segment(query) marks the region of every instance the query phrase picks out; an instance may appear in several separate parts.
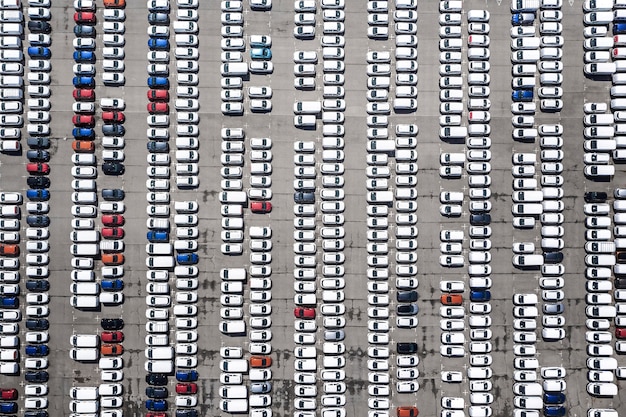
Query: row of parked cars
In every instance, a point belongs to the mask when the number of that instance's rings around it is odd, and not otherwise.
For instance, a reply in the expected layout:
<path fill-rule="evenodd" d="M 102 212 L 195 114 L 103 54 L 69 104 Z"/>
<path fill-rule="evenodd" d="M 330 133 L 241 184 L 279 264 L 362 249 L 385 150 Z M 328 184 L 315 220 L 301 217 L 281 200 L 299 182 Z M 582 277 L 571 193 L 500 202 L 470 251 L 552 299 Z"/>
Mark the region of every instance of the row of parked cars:
<path fill-rule="evenodd" d="M 396 333 L 395 344 L 390 339 L 390 331 L 413 330 L 418 326 L 417 285 L 417 218 L 415 205 L 417 178 L 417 154 L 416 150 L 418 126 L 414 124 L 399 123 L 390 130 L 388 117 L 392 103 L 399 118 L 401 113 L 415 109 L 417 92 L 417 42 L 415 28 L 417 13 L 415 2 L 395 1 L 395 12 L 390 12 L 390 4 L 386 2 L 368 1 L 368 37 L 376 43 L 387 40 L 391 15 L 395 34 L 395 54 L 375 49 L 367 52 L 367 97 L 368 101 L 366 186 L 367 190 L 367 216 L 368 338 L 368 404 L 370 416 L 389 416 L 392 395 L 399 404 L 394 413 L 399 416 L 416 416 L 420 411 L 413 405 L 403 405 L 406 401 L 403 394 L 412 394 L 419 390 L 417 345 L 410 335 L 412 331 Z M 394 93 L 396 98 L 390 97 L 392 65 L 396 72 Z M 393 286 L 388 284 L 389 275 L 397 275 Z M 395 210 L 396 215 L 389 222 L 389 215 Z M 390 246 L 389 240 L 395 238 L 395 245 Z M 389 306 L 397 303 L 392 312 Z M 395 185 L 396 191 L 389 191 Z"/>
<path fill-rule="evenodd" d="M 194 201 L 175 201 L 174 206 L 173 226 L 177 232 L 170 234 L 170 111 L 170 2 L 161 0 L 148 1 L 148 48 L 147 109 L 148 113 L 147 148 L 147 221 L 146 268 L 146 293 L 146 343 L 144 368 L 147 373 L 145 390 L 147 415 L 158 415 L 169 409 L 168 397 L 172 394 L 177 417 L 197 417 L 198 391 L 197 353 L 198 275 L 198 203 Z M 175 104 L 176 120 L 176 186 L 181 190 L 199 187 L 198 124 L 199 120 L 198 83 L 198 0 L 177 0 L 176 20 L 172 23 L 175 39 L 176 79 L 177 83 Z M 176 375 L 177 382 L 175 392 L 168 391 L 168 375 Z M 175 328 L 175 346 L 170 345 L 170 320 L 172 314 Z M 170 275 L 174 273 L 176 297 L 171 296 Z"/>
<path fill-rule="evenodd" d="M 29 1 L 28 14 L 28 25 L 24 24 L 20 1 L 3 3 L 0 8 L 0 17 L 3 22 L 0 37 L 4 50 L 1 59 L 2 87 L 0 111 L 4 130 L 0 151 L 20 151 L 24 88 L 24 61 L 21 49 L 21 37 L 26 26 L 30 29 L 28 53 L 30 58 L 27 90 L 30 95 L 27 132 L 34 137 L 28 139 L 28 144 L 34 148 L 27 152 L 27 184 L 29 189 L 26 193 L 27 224 L 26 263 L 25 273 L 30 278 L 26 283 L 25 333 L 26 347 L 25 371 L 24 401 L 25 415 L 46 417 L 48 404 L 47 394 L 48 366 L 48 295 L 48 225 L 50 221 L 48 216 L 49 178 L 48 152 L 36 146 L 40 143 L 49 143 L 49 138 L 43 137 L 49 134 L 49 78 L 50 37 L 45 33 L 50 31 L 50 2 Z M 0 196 L 2 218 L 0 228 L 3 239 L 0 248 L 1 255 L 0 310 L 1 343 L 0 374 L 20 374 L 20 358 L 19 322 L 22 318 L 18 298 L 20 294 L 19 280 L 20 226 L 22 194 L 6 192 Z M 17 413 L 17 403 L 0 403 L 3 413 Z M 2 399 L 17 400 L 17 391 L 7 397 L 3 394 Z"/>
<path fill-rule="evenodd" d="M 78 0 L 74 2 L 74 77 L 73 132 L 74 140 L 72 144 L 74 166 L 72 170 L 72 198 L 73 230 L 70 234 L 72 261 L 71 305 L 76 308 L 89 310 L 104 305 L 118 305 L 123 302 L 124 224 L 124 192 L 120 189 L 102 189 L 101 193 L 103 201 L 98 205 L 96 182 L 97 174 L 97 160 L 95 156 L 96 88 L 95 74 L 96 1 Z M 123 319 L 101 319 L 103 331 L 98 335 L 72 335 L 71 342 L 70 358 L 82 362 L 97 362 L 103 383 L 98 387 L 74 387 L 70 391 L 69 411 L 76 413 L 96 413 L 102 407 L 101 414 L 113 417 L 121 417 L 123 402 L 123 357 Z M 102 111 L 102 169 L 105 175 L 123 175 L 124 113 L 124 100 L 116 98 L 102 98 L 99 103 Z M 123 48 L 124 18 L 124 1 L 104 1 L 105 8 L 103 12 L 105 33 L 103 38 L 107 50 Z M 95 261 L 99 256 L 102 262 L 100 282 L 96 282 Z M 100 208 L 103 228 L 96 229 L 94 220 Z M 116 85 L 117 78 L 111 78 L 105 73 L 102 78 L 104 84 Z"/>

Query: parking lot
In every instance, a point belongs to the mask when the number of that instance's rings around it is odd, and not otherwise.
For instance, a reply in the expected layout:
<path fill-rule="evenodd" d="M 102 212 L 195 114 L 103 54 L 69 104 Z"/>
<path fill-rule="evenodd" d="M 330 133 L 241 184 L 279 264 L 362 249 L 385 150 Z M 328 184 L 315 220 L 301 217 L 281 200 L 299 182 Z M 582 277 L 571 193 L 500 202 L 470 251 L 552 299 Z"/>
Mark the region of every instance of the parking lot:
<path fill-rule="evenodd" d="M 93 38 L 89 29 L 76 30 L 73 6 L 50 6 L 49 72 L 34 69 L 30 21 L 46 21 L 28 13 L 28 0 L 23 0 L 23 96 L 21 114 L 21 151 L 0 153 L 0 192 L 21 192 L 20 214 L 2 213 L 2 220 L 20 219 L 17 257 L 19 269 L 3 268 L 3 300 L 11 297 L 10 270 L 19 271 L 19 308 L 1 308 L 2 312 L 21 311 L 18 319 L 3 320 L 2 337 L 17 334 L 19 354 L 17 375 L 2 375 L 1 389 L 16 388 L 18 412 L 68 413 L 74 405 L 71 387 L 99 387 L 100 414 L 111 416 L 165 412 L 178 417 L 234 412 L 263 416 L 413 416 L 417 413 L 450 417 L 565 415 L 585 416 L 590 409 L 626 410 L 620 395 L 626 373 L 623 314 L 622 235 L 623 223 L 622 107 L 619 77 L 584 75 L 591 57 L 582 46 L 591 33 L 581 3 L 550 1 L 523 24 L 513 25 L 510 2 L 451 2 L 347 2 L 274 0 L 270 8 L 215 2 L 162 2 L 148 10 L 145 2 L 129 2 L 124 9 L 96 7 Z M 96 335 L 122 330 L 121 345 L 99 338 L 95 359 L 71 360 L 72 348 L 93 348 L 70 342 L 73 335 Z M 101 237 L 95 256 L 75 254 L 73 232 L 83 231 L 75 220 L 92 220 Z M 542 49 L 515 39 L 543 39 L 549 49 L 532 62 L 512 62 L 512 54 Z M 50 152 L 48 173 L 34 171 L 26 152 L 37 148 Z M 49 239 L 34 239 L 30 215 L 49 217 Z M 28 113 L 42 111 L 32 86 L 49 86 L 49 117 Z M 49 212 L 27 205 L 40 201 L 27 189 L 49 189 Z M 48 346 L 47 367 L 35 362 L 27 346 Z M 77 286 L 77 271 L 93 271 L 96 285 Z M 46 369 L 49 381 L 32 382 L 25 373 Z M 27 328 L 26 319 L 48 319 L 49 329 Z M 30 137 L 50 137 L 50 148 L 32 147 Z M 72 96 L 75 89 L 94 90 L 95 100 Z M 516 28 L 534 28 L 534 36 L 513 37 Z M 512 90 L 533 91 L 532 99 L 512 98 Z M 95 155 L 95 162 L 77 166 L 77 155 Z M 103 190 L 124 190 L 122 198 L 104 198 Z M 167 374 L 166 381 L 145 381 L 150 372 Z M 618 23 L 600 24 L 610 40 Z M 123 319 L 123 327 L 113 323 L 102 329 L 101 319 Z M 467 128 L 457 138 L 442 131 L 446 128 Z M 47 281 L 30 268 L 43 266 L 49 269 Z M 73 78 L 92 71 L 94 85 Z M 591 168 L 613 170 L 614 175 L 596 177 Z M 442 27 L 455 27 L 461 37 L 443 35 Z M 50 75 L 49 85 L 33 78 L 29 73 Z M 607 145 L 591 156 L 592 139 Z M 46 292 L 25 282 L 50 282 Z M 522 255 L 534 268 L 515 267 Z M 94 203 L 75 194 L 96 192 Z M 50 341 L 31 343 L 41 330 Z M 50 178 L 50 185 L 36 184 L 29 178 Z M 536 213 L 517 215 L 519 203 Z M 115 383 L 122 384 L 122 395 L 108 392 Z M 513 69 L 518 65 L 534 65 L 545 70 Z M 91 38 L 96 48 L 76 48 Z M 460 24 L 444 24 L 447 12 Z M 606 103 L 596 114 L 589 103 Z M 93 50 L 94 59 L 73 54 Z M 612 132 L 586 130 L 609 125 Z M 124 20 L 110 10 L 124 10 Z M 609 119 L 584 117 L 604 113 Z"/>

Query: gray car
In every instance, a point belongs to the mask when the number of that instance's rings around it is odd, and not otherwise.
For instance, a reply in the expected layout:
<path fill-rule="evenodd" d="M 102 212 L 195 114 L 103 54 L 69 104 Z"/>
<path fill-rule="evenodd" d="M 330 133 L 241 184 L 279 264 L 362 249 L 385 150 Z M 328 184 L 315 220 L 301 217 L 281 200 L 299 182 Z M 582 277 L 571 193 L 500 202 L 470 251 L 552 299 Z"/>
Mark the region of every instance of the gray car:
<path fill-rule="evenodd" d="M 262 383 L 255 383 L 251 384 L 250 389 L 251 393 L 258 394 L 262 394 L 271 392 L 272 388 L 272 384 L 269 382 L 264 382 Z"/>

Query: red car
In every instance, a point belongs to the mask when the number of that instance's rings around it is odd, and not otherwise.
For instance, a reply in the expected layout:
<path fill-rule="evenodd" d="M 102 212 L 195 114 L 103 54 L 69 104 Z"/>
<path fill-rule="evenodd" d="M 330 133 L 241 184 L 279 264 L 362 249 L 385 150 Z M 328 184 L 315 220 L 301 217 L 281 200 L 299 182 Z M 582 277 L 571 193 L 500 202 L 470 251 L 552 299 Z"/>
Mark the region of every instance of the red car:
<path fill-rule="evenodd" d="M 74 15 L 74 21 L 77 23 L 95 23 L 96 21 L 96 14 L 92 12 L 75 12 Z"/>
<path fill-rule="evenodd" d="M 163 102 L 152 102 L 147 104 L 147 111 L 152 114 L 157 113 L 168 113 L 169 111 L 169 106 L 167 103 Z"/>
<path fill-rule="evenodd" d="M 102 113 L 102 120 L 106 122 L 122 123 L 125 121 L 125 117 L 123 112 L 115 111 L 107 111 Z"/>
<path fill-rule="evenodd" d="M 92 89 L 75 89 L 72 94 L 74 99 L 80 101 L 91 101 L 95 100 L 95 91 Z"/>
<path fill-rule="evenodd" d="M 124 336 L 123 332 L 119 331 L 103 331 L 101 334 L 101 338 L 102 342 L 107 342 L 118 343 L 123 341 L 124 340 Z"/>
<path fill-rule="evenodd" d="M 0 398 L 3 400 L 14 400 L 18 398 L 18 394 L 17 389 L 13 388 L 9 388 L 11 389 L 0 389 Z"/>
<path fill-rule="evenodd" d="M 294 309 L 294 316 L 297 318 L 310 318 L 314 319 L 316 316 L 316 312 L 314 308 L 310 308 L 298 307 Z"/>
<path fill-rule="evenodd" d="M 145 417 L 167 417 L 167 413 L 159 412 L 150 412 L 146 413 Z"/>
<path fill-rule="evenodd" d="M 47 174 L 50 172 L 50 168 L 49 164 L 45 163 L 28 163 L 26 166 L 27 171 L 30 173 L 43 174 Z"/>
<path fill-rule="evenodd" d="M 176 393 L 181 394 L 196 394 L 197 392 L 197 384 L 195 383 L 178 383 L 176 386 Z"/>
<path fill-rule="evenodd" d="M 165 101 L 169 100 L 169 94 L 167 90 L 160 90 L 152 89 L 147 92 L 147 98 L 151 101 Z"/>
<path fill-rule="evenodd" d="M 116 214 L 114 215 L 103 215 L 102 218 L 102 223 L 106 226 L 122 226 L 125 222 L 123 215 L 120 215 Z"/>
<path fill-rule="evenodd" d="M 272 205 L 270 202 L 264 201 L 255 201 L 257 202 L 252 202 L 250 206 L 253 213 L 268 213 L 272 211 Z"/>
<path fill-rule="evenodd" d="M 626 337 L 626 328 L 622 327 L 616 327 L 615 330 L 615 337 L 619 339 L 625 339 Z"/>
<path fill-rule="evenodd" d="M 95 124 L 95 120 L 93 116 L 89 115 L 74 115 L 72 118 L 72 123 L 77 126 L 94 126 Z"/>
<path fill-rule="evenodd" d="M 104 227 L 106 228 L 102 228 L 101 233 L 103 237 L 107 238 L 120 239 L 124 237 L 124 229 L 119 227 L 114 227 L 112 228 L 108 227 Z"/>

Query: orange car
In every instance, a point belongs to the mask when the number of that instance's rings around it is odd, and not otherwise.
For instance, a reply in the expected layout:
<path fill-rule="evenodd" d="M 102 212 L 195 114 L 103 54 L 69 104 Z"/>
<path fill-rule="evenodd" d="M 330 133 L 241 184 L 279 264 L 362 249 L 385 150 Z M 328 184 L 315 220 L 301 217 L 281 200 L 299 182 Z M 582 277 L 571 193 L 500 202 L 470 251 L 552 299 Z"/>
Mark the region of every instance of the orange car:
<path fill-rule="evenodd" d="M 125 7 L 125 0 L 103 0 L 104 7 L 108 7 L 121 8 Z"/>
<path fill-rule="evenodd" d="M 0 244 L 0 255 L 9 256 L 19 256 L 20 252 L 20 250 L 19 245 L 15 244 Z"/>
<path fill-rule="evenodd" d="M 463 299 L 461 295 L 457 294 L 452 294 L 446 293 L 442 295 L 441 294 L 440 300 L 443 305 L 462 305 Z"/>
<path fill-rule="evenodd" d="M 106 253 L 108 254 L 103 254 L 101 258 L 102 262 L 106 265 L 120 265 L 124 263 L 124 255 L 120 253 Z"/>
<path fill-rule="evenodd" d="M 251 356 L 249 362 L 250 360 L 250 366 L 254 368 L 266 368 L 272 365 L 272 361 L 271 357 L 267 356 Z"/>
<path fill-rule="evenodd" d="M 417 417 L 420 411 L 416 408 L 418 407 L 410 406 L 406 406 L 402 407 L 397 407 L 396 409 L 397 413 L 397 417 Z"/>
<path fill-rule="evenodd" d="M 72 144 L 72 147 L 75 152 L 94 152 L 95 150 L 95 144 L 91 141 L 74 140 Z"/>
<path fill-rule="evenodd" d="M 124 350 L 122 344 L 103 344 L 100 349 L 102 355 L 108 355 L 106 356 L 116 355 L 122 355 Z"/>

